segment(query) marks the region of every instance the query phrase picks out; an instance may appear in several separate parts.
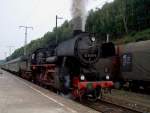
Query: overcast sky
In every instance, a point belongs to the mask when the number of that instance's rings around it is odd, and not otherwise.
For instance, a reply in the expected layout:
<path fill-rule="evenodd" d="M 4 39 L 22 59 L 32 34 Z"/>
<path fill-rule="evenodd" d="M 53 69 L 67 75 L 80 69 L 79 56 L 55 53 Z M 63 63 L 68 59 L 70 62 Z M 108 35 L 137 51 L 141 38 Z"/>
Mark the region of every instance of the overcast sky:
<path fill-rule="evenodd" d="M 15 49 L 20 47 L 24 45 L 24 30 L 23 28 L 19 29 L 19 26 L 22 25 L 33 26 L 34 29 L 28 31 L 28 43 L 32 40 L 42 37 L 46 32 L 51 31 L 52 31 L 53 27 L 55 27 L 55 18 L 56 14 L 63 18 L 63 19 L 58 21 L 58 23 L 59 27 L 65 20 L 70 20 L 71 18 L 71 10 L 70 12 L 71 6 L 71 0 L 0 0 L 0 59 L 4 59 L 7 54 L 7 57 L 10 53 L 9 48 L 9 46 L 13 46 L 11 51 L 12 53 Z M 109 2 L 113 0 L 88 0 L 87 8 L 88 10 L 93 9 L 97 7 L 101 7 L 106 1 Z"/>

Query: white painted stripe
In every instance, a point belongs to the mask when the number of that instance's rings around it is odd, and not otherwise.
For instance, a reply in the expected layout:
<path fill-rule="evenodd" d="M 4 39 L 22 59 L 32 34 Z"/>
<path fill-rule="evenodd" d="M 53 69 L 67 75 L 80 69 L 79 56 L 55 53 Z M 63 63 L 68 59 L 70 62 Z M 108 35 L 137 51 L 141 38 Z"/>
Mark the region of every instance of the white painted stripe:
<path fill-rule="evenodd" d="M 13 78 L 18 79 L 16 80 L 20 81 L 25 85 L 33 90 L 37 92 L 43 96 L 54 102 L 63 107 L 64 107 L 69 111 L 73 113 L 78 113 L 78 112 L 69 107 L 65 105 L 50 97 L 39 90 L 38 90 L 35 88 L 26 83 L 27 82 L 22 81 L 16 77 Z"/>

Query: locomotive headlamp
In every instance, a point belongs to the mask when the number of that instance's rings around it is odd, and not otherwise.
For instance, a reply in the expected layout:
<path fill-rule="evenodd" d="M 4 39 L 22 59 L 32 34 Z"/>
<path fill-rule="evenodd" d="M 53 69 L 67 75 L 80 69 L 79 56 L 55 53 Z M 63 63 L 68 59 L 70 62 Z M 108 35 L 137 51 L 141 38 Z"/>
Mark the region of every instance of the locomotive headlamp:
<path fill-rule="evenodd" d="M 83 75 L 81 75 L 80 78 L 82 81 L 85 80 L 85 76 Z"/>
<path fill-rule="evenodd" d="M 109 80 L 110 79 L 109 75 L 106 75 L 106 80 Z"/>
<path fill-rule="evenodd" d="M 91 37 L 91 41 L 94 42 L 95 42 L 96 38 L 95 40 L 95 37 Z"/>

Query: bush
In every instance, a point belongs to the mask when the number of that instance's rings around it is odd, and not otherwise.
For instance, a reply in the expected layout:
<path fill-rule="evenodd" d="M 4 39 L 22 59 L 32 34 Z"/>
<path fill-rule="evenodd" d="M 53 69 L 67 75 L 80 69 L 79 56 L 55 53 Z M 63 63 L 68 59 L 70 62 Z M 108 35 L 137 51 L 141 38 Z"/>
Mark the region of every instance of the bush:
<path fill-rule="evenodd" d="M 148 29 L 138 32 L 133 32 L 128 35 L 127 35 L 122 38 L 115 41 L 116 42 L 126 43 L 135 42 L 147 40 L 150 40 L 150 29 Z"/>

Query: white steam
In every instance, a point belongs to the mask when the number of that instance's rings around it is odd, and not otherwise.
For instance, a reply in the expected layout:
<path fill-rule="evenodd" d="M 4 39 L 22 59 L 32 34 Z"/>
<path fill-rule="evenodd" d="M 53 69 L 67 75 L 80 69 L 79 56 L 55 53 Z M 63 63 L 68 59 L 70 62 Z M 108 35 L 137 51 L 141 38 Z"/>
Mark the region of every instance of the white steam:
<path fill-rule="evenodd" d="M 87 0 L 72 0 L 72 10 L 71 8 L 72 12 L 73 22 L 73 26 L 74 30 L 80 30 L 85 31 L 86 17 L 86 4 Z"/>

